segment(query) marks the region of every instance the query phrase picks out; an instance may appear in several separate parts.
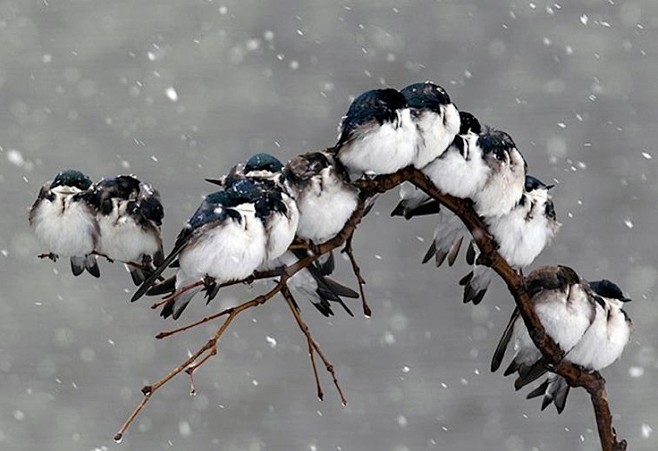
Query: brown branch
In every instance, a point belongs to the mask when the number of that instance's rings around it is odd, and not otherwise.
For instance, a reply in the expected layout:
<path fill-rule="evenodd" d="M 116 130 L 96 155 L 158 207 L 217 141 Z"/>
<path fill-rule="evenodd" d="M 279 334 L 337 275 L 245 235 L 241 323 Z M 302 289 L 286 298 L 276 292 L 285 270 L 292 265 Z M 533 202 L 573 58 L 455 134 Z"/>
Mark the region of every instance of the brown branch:
<path fill-rule="evenodd" d="M 602 451 L 625 451 L 628 443 L 624 440 L 618 442 L 612 423 L 612 416 L 608 402 L 605 381 L 598 372 L 588 372 L 569 362 L 563 360 L 564 353 L 545 331 L 533 307 L 525 288 L 524 277 L 515 271 L 497 251 L 497 245 L 487 230 L 486 226 L 473 209 L 470 200 L 465 200 L 441 193 L 421 171 L 408 167 L 394 174 L 357 182 L 359 186 L 372 192 L 384 192 L 405 181 L 410 182 L 459 216 L 472 235 L 481 252 L 478 263 L 491 267 L 503 279 L 514 299 L 534 343 L 548 361 L 552 371 L 563 377 L 571 387 L 584 387 L 590 396 L 596 419 Z"/>
<path fill-rule="evenodd" d="M 187 374 L 191 376 L 194 370 L 198 368 L 212 356 L 217 353 L 217 346 L 219 341 L 228 327 L 237 316 L 243 311 L 262 304 L 266 302 L 279 292 L 286 282 L 283 280 L 268 292 L 238 306 L 228 309 L 227 318 L 217 330 L 211 339 L 183 362 L 163 377 L 153 384 L 145 386 L 141 390 L 144 395 L 144 397 L 129 416 L 114 437 L 115 441 L 120 441 L 128 428 L 150 399 L 154 393 L 177 375 L 184 371 L 191 369 Z M 201 356 L 201 361 L 197 361 Z M 207 353 L 203 358 L 202 356 Z"/>
<path fill-rule="evenodd" d="M 461 199 L 441 193 L 420 171 L 410 167 L 392 174 L 354 182 L 361 192 L 360 205 L 338 235 L 325 243 L 313 247 L 313 252 L 292 265 L 283 269 L 279 283 L 269 292 L 250 301 L 228 309 L 176 330 L 159 334 L 158 339 L 205 323 L 223 316 L 228 316 L 211 339 L 184 362 L 154 384 L 143 388 L 144 397 L 128 418 L 114 439 L 120 440 L 123 434 L 146 404 L 154 392 L 174 377 L 185 370 L 191 378 L 194 371 L 216 353 L 218 343 L 224 332 L 239 313 L 249 308 L 262 304 L 279 292 L 287 292 L 286 281 L 298 271 L 313 263 L 318 257 L 344 244 L 348 247 L 353 233 L 362 219 L 366 200 L 374 195 L 394 188 L 405 181 L 412 183 L 459 216 L 472 235 L 481 252 L 478 262 L 491 267 L 505 282 L 516 303 L 533 342 L 546 358 L 551 370 L 563 377 L 570 386 L 585 388 L 590 395 L 596 418 L 602 449 L 606 451 L 623 451 L 627 446 L 625 441 L 617 441 L 605 388 L 605 381 L 598 372 L 588 372 L 562 359 L 565 355 L 546 333 L 533 308 L 525 287 L 523 276 L 515 271 L 498 253 L 495 241 L 488 232 L 486 226 L 474 211 L 470 200 Z M 327 370 L 331 374 L 342 401 L 346 403 L 332 366 L 321 352 L 295 308 L 291 296 L 286 298 L 300 327 L 306 335 L 319 397 L 323 397 L 314 358 L 315 351 L 323 361 Z M 362 286 L 362 279 L 353 256 L 348 253 L 359 282 L 365 310 L 367 306 Z M 303 247 L 302 242 L 294 245 Z"/>
<path fill-rule="evenodd" d="M 371 318 L 372 312 L 368 304 L 365 292 L 364 286 L 366 282 L 364 278 L 362 277 L 360 268 L 358 264 L 354 255 L 352 246 L 353 234 L 346 240 L 344 248 L 341 252 L 346 253 L 349 259 L 352 266 L 353 271 L 358 283 L 360 295 L 362 300 L 362 306 L 363 312 L 366 317 Z"/>
<path fill-rule="evenodd" d="M 360 201 L 358 206 L 341 231 L 332 239 L 316 247 L 316 252 L 299 260 L 294 264 L 283 268 L 280 272 L 281 278 L 275 287 L 268 292 L 238 306 L 230 308 L 189 325 L 173 331 L 160 333 L 157 337 L 162 338 L 207 322 L 222 316 L 227 316 L 225 320 L 217 330 L 211 339 L 183 362 L 152 385 L 148 385 L 142 388 L 143 398 L 130 414 L 114 437 L 115 442 L 121 441 L 126 431 L 146 405 L 154 393 L 179 374 L 185 371 L 191 378 L 194 371 L 216 354 L 219 341 L 233 320 L 243 311 L 265 303 L 286 287 L 286 282 L 297 272 L 313 263 L 321 255 L 327 253 L 344 244 L 354 232 L 362 218 L 365 206 L 365 196 Z M 332 365 L 326 358 L 312 338 L 313 349 L 323 361 L 328 372 L 332 375 L 334 383 L 344 406 L 347 402 L 339 385 Z M 191 289 L 192 287 L 183 287 L 179 290 Z M 199 287 L 199 283 L 193 283 L 194 287 Z M 192 379 L 192 390 L 195 390 Z"/>

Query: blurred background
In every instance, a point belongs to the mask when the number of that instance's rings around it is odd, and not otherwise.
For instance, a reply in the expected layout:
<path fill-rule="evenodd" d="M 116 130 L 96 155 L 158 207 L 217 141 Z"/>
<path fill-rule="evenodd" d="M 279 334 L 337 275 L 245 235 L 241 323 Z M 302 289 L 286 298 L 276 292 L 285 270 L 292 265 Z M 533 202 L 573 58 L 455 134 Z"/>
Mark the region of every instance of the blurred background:
<path fill-rule="evenodd" d="M 141 398 L 140 387 L 161 377 L 207 340 L 216 324 L 158 342 L 154 334 L 255 296 L 269 285 L 223 291 L 209 307 L 196 298 L 179 322 L 163 321 L 145 299 L 129 304 L 132 282 L 122 266 L 101 262 L 102 279 L 71 275 L 67 261 L 41 261 L 35 257 L 41 250 L 27 224 L 27 212 L 42 184 L 64 168 L 75 167 L 95 178 L 131 172 L 160 189 L 166 213 L 163 231 L 168 248 L 209 187 L 204 181 L 255 152 L 272 152 L 283 160 L 305 151 L 321 149 L 335 143 L 337 125 L 354 95 L 381 86 L 402 87 L 428 78 L 444 86 L 458 107 L 510 133 L 527 159 L 531 173 L 558 186 L 552 191 L 562 231 L 534 264 L 567 263 L 588 279 L 607 277 L 618 282 L 635 301 L 626 307 L 637 328 L 621 360 L 605 371 L 617 432 L 636 450 L 657 450 L 658 311 L 655 306 L 657 193 L 656 162 L 658 3 L 651 0 L 546 2 L 452 0 L 440 1 L 376 1 L 130 0 L 0 1 L 0 182 L 3 209 L 0 226 L 0 448 L 10 450 L 420 450 L 594 450 L 599 448 L 593 412 L 584 390 L 573 390 L 562 416 L 513 390 L 512 379 L 488 372 L 489 360 L 514 304 L 499 280 L 480 306 L 463 305 L 458 280 L 468 270 L 462 256 L 451 270 L 420 264 L 435 226 L 431 217 L 409 222 L 389 216 L 398 194 L 385 194 L 356 233 L 355 246 L 367 283 L 373 318 L 349 317 L 341 311 L 328 321 L 302 298 L 302 313 L 336 370 L 350 403 L 343 408 L 324 370 L 325 402 L 318 402 L 304 339 L 280 297 L 239 317 L 221 344 L 220 354 L 196 373 L 198 395 L 190 398 L 188 379 L 179 376 L 154 396 L 119 446 L 111 437 Z M 357 288 L 347 263 L 340 262 L 339 279 Z"/>

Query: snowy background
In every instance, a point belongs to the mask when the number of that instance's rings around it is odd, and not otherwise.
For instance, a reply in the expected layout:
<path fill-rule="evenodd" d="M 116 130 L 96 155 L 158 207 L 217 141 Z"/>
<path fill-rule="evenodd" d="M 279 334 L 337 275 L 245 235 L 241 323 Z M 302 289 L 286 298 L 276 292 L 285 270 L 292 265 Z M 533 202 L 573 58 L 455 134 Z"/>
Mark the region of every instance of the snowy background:
<path fill-rule="evenodd" d="M 656 163 L 658 3 L 651 0 L 547 2 L 491 1 L 379 1 L 373 2 L 215 0 L 87 1 L 0 1 L 0 178 L 3 212 L 0 223 L 0 448 L 8 450 L 208 450 L 595 450 L 599 446 L 591 405 L 583 390 L 573 390 L 564 413 L 540 412 L 540 400 L 527 401 L 512 388 L 512 379 L 489 373 L 489 359 L 513 305 L 499 280 L 480 307 L 463 306 L 457 280 L 468 270 L 462 260 L 451 270 L 419 265 L 434 227 L 431 219 L 409 222 L 387 216 L 398 199 L 394 192 L 382 197 L 355 237 L 374 316 L 350 318 L 341 312 L 328 321 L 303 300 L 303 313 L 336 369 L 350 404 L 344 409 L 324 372 L 326 401 L 317 401 L 305 341 L 280 298 L 239 318 L 221 346 L 221 354 L 196 374 L 198 395 L 190 398 L 187 378 L 179 377 L 157 394 L 119 446 L 111 438 L 141 396 L 141 385 L 156 380 L 207 339 L 213 326 L 160 342 L 153 335 L 174 326 L 149 308 L 149 298 L 129 305 L 132 282 L 121 266 L 101 263 L 102 279 L 72 276 L 65 260 L 56 264 L 35 259 L 40 250 L 27 224 L 27 211 L 42 184 L 62 168 L 77 167 L 94 178 L 131 172 L 160 189 L 166 210 L 164 233 L 168 246 L 209 187 L 202 178 L 219 175 L 253 152 L 268 151 L 285 158 L 334 144 L 337 124 L 353 96 L 379 86 L 399 87 L 429 78 L 443 85 L 459 107 L 510 133 L 527 159 L 532 174 L 558 184 L 553 193 L 562 232 L 535 264 L 567 263 L 589 279 L 605 277 L 618 281 L 635 301 L 627 307 L 637 329 L 622 359 L 605 372 L 617 430 L 633 450 L 657 450 L 658 310 L 655 305 L 657 193 Z M 209 308 L 197 298 L 181 321 L 197 318 L 255 294 L 265 286 L 224 292 Z M 356 288 L 347 264 L 341 263 L 341 279 Z"/>

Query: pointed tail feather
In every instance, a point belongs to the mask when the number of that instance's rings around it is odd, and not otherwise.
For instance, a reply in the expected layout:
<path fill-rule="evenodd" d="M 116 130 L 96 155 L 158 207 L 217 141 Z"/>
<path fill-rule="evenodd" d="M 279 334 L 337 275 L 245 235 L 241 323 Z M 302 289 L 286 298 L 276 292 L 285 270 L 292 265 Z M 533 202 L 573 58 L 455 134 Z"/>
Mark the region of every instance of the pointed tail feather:
<path fill-rule="evenodd" d="M 74 276 L 78 276 L 84 272 L 85 266 L 85 257 L 73 256 L 70 259 L 71 269 Z"/>
<path fill-rule="evenodd" d="M 440 203 L 435 201 L 425 203 L 413 209 L 405 211 L 404 214 L 405 219 L 409 220 L 410 219 L 417 216 L 424 216 L 437 214 L 440 210 Z"/>
<path fill-rule="evenodd" d="M 355 299 L 359 299 L 359 293 L 335 280 L 327 276 L 323 276 L 322 280 L 327 287 L 334 293 L 338 296 L 350 298 Z"/>
<path fill-rule="evenodd" d="M 95 255 L 87 255 L 85 258 L 84 262 L 84 266 L 88 273 L 97 278 L 101 277 L 100 276 L 100 271 L 97 263 L 97 259 Z"/>
<path fill-rule="evenodd" d="M 400 201 L 395 208 L 391 211 L 390 216 L 403 216 L 405 215 L 405 211 L 406 209 L 404 205 L 404 201 Z"/>
<path fill-rule="evenodd" d="M 422 264 L 426 263 L 436 254 L 437 250 L 436 246 L 436 242 L 433 240 L 430 246 L 422 260 Z"/>
<path fill-rule="evenodd" d="M 491 365 L 491 372 L 496 372 L 499 368 L 501 364 L 510 341 L 513 334 L 514 328 L 516 322 L 519 317 L 520 313 L 519 309 L 515 307 L 508 323 L 500 339 L 492 358 Z"/>
<path fill-rule="evenodd" d="M 152 286 L 146 293 L 147 296 L 157 296 L 165 294 L 173 293 L 175 290 L 176 279 L 176 275 L 174 275 L 160 283 Z"/>
<path fill-rule="evenodd" d="M 135 267 L 130 267 L 129 270 L 133 283 L 137 286 L 141 285 L 144 281 L 145 281 L 146 277 L 143 270 L 141 268 Z"/>
<path fill-rule="evenodd" d="M 164 318 L 171 316 L 174 320 L 178 319 L 189 303 L 195 294 L 197 294 L 201 289 L 200 287 L 196 287 L 188 291 L 177 296 L 165 304 L 160 314 Z"/>
<path fill-rule="evenodd" d="M 448 257 L 448 263 L 451 268 L 453 266 L 455 262 L 461 247 L 463 240 L 463 235 L 453 242 L 447 255 Z"/>
<path fill-rule="evenodd" d="M 518 390 L 531 383 L 538 379 L 540 377 L 547 373 L 547 369 L 544 358 L 542 358 L 533 365 L 528 367 L 526 366 L 520 369 L 519 373 L 519 377 L 515 380 L 514 385 L 515 389 Z"/>
<path fill-rule="evenodd" d="M 471 241 L 467 249 L 466 257 L 466 261 L 469 265 L 473 265 L 475 262 L 477 255 L 477 253 L 474 245 L 474 241 Z"/>

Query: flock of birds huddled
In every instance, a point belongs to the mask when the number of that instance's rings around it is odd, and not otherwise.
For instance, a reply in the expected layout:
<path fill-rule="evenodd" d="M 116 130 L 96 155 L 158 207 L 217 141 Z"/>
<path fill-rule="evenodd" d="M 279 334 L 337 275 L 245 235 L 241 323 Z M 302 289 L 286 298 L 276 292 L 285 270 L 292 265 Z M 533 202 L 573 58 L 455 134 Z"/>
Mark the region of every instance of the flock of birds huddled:
<path fill-rule="evenodd" d="M 431 82 L 420 82 L 401 89 L 374 89 L 354 99 L 340 125 L 338 143 L 326 150 L 299 155 L 284 164 L 270 154 L 258 154 L 234 166 L 225 176 L 208 180 L 220 187 L 206 196 L 180 232 L 170 252 L 165 256 L 160 232 L 164 211 L 157 191 L 134 177 L 123 175 L 94 182 L 77 170 L 64 170 L 42 188 L 29 214 L 30 223 L 47 252 L 40 257 L 69 257 L 75 276 L 85 271 L 99 278 L 98 257 L 125 262 L 138 288 L 131 301 L 145 295 L 167 295 L 160 315 L 177 319 L 194 296 L 203 291 L 209 303 L 223 284 L 250 279 L 254 274 L 294 264 L 340 232 L 359 205 L 360 192 L 353 181 L 393 173 L 411 165 L 419 170 L 443 193 L 469 200 L 498 245 L 498 251 L 517 272 L 527 268 L 560 229 L 549 191 L 553 187 L 528 174 L 526 162 L 508 133 L 480 123 L 472 114 L 457 109 L 444 89 Z M 631 323 L 622 306 L 628 300 L 617 285 L 606 279 L 590 283 L 566 266 L 547 266 L 534 270 L 526 278 L 526 289 L 547 334 L 562 348 L 566 359 L 590 371 L 601 370 L 617 360 L 629 339 Z M 446 259 L 452 267 L 465 238 L 471 237 L 460 218 L 415 186 L 405 182 L 400 188 L 400 202 L 390 215 L 410 217 L 433 214 L 437 219 L 434 237 L 423 263 L 434 258 L 438 268 Z M 336 304 L 353 314 L 343 298 L 358 298 L 360 294 L 330 277 L 336 264 L 332 253 L 327 253 L 289 278 L 286 284 L 311 301 L 324 316 L 332 315 Z M 497 371 L 514 336 L 514 356 L 504 375 L 517 373 L 517 390 L 543 376 L 549 369 L 515 309 L 494 355 L 490 369 Z M 464 302 L 481 303 L 494 274 L 491 268 L 478 264 L 478 253 L 471 241 L 465 256 L 474 269 L 459 281 L 464 287 Z M 554 402 L 559 413 L 563 410 L 569 387 L 561 377 L 552 373 L 528 397 L 544 396 L 542 409 Z M 310 244 L 307 248 L 291 246 L 296 239 Z M 165 279 L 163 272 L 174 267 L 176 273 Z"/>

